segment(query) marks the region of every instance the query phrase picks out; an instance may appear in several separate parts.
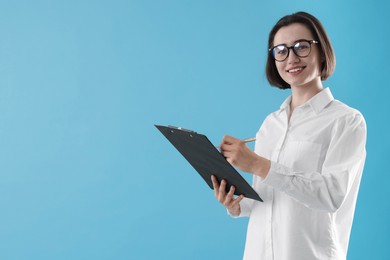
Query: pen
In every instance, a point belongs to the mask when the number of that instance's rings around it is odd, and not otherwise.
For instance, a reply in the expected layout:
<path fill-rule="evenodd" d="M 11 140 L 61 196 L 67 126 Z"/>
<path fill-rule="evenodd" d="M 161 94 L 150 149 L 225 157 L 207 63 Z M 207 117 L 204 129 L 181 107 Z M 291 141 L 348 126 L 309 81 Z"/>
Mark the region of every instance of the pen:
<path fill-rule="evenodd" d="M 245 143 L 252 142 L 256 140 L 256 137 L 251 137 L 253 138 L 248 138 L 241 140 Z M 216 146 L 217 149 L 221 148 L 219 147 L 221 146 Z"/>
<path fill-rule="evenodd" d="M 255 141 L 256 139 L 256 137 L 251 137 L 253 138 L 249 138 L 242 140 L 242 141 L 246 143 Z"/>

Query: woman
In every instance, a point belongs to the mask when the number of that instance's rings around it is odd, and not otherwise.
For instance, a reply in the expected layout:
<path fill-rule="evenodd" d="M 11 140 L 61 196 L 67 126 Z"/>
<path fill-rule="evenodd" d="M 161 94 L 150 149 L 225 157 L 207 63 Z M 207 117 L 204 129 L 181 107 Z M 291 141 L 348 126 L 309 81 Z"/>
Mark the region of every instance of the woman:
<path fill-rule="evenodd" d="M 231 164 L 243 171 L 254 174 L 253 186 L 264 201 L 263 203 L 239 196 L 234 197 L 234 187 L 225 193 L 226 183 L 223 179 L 220 183 L 212 177 L 216 197 L 227 209 L 230 215 L 235 217 L 248 216 L 249 220 L 244 259 L 308 260 L 319 259 L 346 259 L 349 239 L 357 196 L 365 159 L 366 127 L 363 116 L 356 110 L 334 99 L 329 88 L 324 88 L 322 84 L 333 72 L 335 65 L 335 58 L 331 44 L 323 27 L 317 19 L 308 13 L 300 12 L 281 18 L 270 32 L 268 45 L 269 49 L 266 71 L 267 77 L 271 84 L 282 89 L 291 88 L 291 94 L 276 112 L 270 114 L 265 120 L 256 136 L 255 152 L 252 152 L 244 142 L 231 136 L 224 136 L 220 147 L 221 152 Z"/>

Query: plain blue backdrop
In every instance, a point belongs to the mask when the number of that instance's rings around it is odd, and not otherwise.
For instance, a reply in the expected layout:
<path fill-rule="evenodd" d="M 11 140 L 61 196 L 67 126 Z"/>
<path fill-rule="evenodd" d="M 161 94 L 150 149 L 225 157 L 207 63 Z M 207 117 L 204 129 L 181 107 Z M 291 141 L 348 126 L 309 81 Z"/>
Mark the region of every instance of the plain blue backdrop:
<path fill-rule="evenodd" d="M 389 123 L 389 33 L 388 20 L 390 5 L 388 1 L 351 1 L 329 0 L 325 1 L 201 0 L 121 0 L 89 1 L 85 0 L 53 1 L 47 0 L 25 1 L 0 1 L 0 259 L 11 260 L 40 259 L 240 259 L 244 249 L 247 219 L 232 219 L 214 198 L 212 192 L 191 167 L 155 128 L 153 124 L 170 124 L 189 128 L 208 135 L 216 145 L 225 133 L 242 138 L 253 136 L 267 114 L 277 109 L 289 93 L 269 86 L 264 72 L 268 33 L 279 17 L 301 10 L 312 13 L 322 21 L 333 43 L 337 58 L 336 72 L 324 85 L 330 87 L 336 98 L 360 110 L 365 116 L 368 127 L 367 159 L 359 195 L 351 237 L 348 259 L 388 259 L 390 227 L 390 174 L 388 169 L 390 140 L 388 133 Z M 249 181 L 250 175 L 243 173 Z"/>

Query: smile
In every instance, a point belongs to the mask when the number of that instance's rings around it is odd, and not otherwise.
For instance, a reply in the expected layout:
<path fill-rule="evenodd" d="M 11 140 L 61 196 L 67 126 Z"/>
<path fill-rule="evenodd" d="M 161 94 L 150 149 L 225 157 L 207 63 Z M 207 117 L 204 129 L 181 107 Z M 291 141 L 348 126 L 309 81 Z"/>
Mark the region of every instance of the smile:
<path fill-rule="evenodd" d="M 305 67 L 298 67 L 296 68 L 294 68 L 292 69 L 286 71 L 290 73 L 295 73 L 303 70 Z"/>

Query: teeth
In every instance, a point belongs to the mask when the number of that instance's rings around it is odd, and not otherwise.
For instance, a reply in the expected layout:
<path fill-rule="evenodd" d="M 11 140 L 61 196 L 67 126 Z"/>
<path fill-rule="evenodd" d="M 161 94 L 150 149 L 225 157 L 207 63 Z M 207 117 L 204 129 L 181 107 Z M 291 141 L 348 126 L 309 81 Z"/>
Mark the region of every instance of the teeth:
<path fill-rule="evenodd" d="M 304 68 L 297 68 L 293 69 L 288 71 L 288 72 L 293 73 L 301 70 Z"/>

